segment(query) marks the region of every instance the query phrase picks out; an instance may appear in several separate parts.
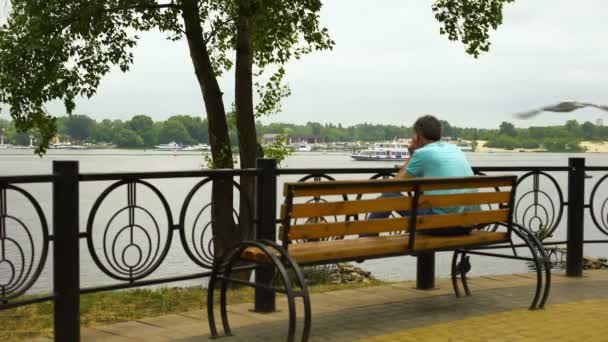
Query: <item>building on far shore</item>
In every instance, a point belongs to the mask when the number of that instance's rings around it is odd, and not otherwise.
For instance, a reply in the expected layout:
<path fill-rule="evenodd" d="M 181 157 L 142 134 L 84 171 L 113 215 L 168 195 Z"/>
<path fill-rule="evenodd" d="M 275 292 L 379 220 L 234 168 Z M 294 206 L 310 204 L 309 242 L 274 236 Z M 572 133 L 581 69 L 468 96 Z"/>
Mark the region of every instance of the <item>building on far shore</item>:
<path fill-rule="evenodd" d="M 598 118 L 596 121 L 596 126 L 603 126 L 604 122 L 605 121 L 601 118 Z"/>
<path fill-rule="evenodd" d="M 262 145 L 266 145 L 274 142 L 283 134 L 264 134 L 262 137 Z"/>

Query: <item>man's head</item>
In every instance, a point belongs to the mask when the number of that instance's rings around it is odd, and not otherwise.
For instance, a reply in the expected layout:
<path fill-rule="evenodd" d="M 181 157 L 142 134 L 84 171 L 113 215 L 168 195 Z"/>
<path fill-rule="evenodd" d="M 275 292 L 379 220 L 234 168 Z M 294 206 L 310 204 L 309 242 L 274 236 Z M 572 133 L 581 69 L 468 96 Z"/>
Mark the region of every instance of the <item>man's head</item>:
<path fill-rule="evenodd" d="M 413 127 L 419 143 L 425 144 L 441 140 L 442 132 L 442 125 L 440 121 L 435 117 L 431 115 L 425 115 L 417 119 Z"/>

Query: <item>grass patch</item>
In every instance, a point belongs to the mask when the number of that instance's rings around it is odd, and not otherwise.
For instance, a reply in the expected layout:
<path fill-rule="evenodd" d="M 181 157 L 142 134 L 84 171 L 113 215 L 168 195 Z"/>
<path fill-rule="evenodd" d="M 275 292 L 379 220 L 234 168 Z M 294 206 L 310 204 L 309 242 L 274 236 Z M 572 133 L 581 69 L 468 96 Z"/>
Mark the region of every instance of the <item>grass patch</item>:
<path fill-rule="evenodd" d="M 138 289 L 81 295 L 81 326 L 86 327 L 158 316 L 206 308 L 206 302 L 207 290 L 201 287 L 180 288 Z M 53 302 L 46 302 L 0 311 L 0 341 L 11 341 L 38 336 L 53 337 Z M 360 288 L 380 285 L 385 283 L 377 280 L 373 280 L 368 283 L 340 284 L 319 284 L 308 287 L 311 293 L 318 293 L 339 290 Z M 253 302 L 254 292 L 253 288 L 239 288 L 228 291 L 230 304 Z"/>

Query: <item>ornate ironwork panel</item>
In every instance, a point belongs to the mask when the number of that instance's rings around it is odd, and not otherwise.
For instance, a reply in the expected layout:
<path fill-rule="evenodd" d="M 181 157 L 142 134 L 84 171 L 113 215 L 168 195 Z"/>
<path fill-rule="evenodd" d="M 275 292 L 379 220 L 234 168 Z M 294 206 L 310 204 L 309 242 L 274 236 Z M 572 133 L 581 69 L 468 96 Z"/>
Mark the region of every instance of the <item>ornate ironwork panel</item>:
<path fill-rule="evenodd" d="M 118 181 L 105 190 L 93 205 L 87 225 L 87 240 L 89 251 L 96 265 L 106 274 L 114 279 L 132 282 L 146 277 L 159 267 L 166 255 L 171 244 L 173 225 L 173 220 L 169 205 L 160 191 L 154 186 L 142 180 Z M 126 190 L 126 205 L 116 211 L 107 222 L 96 223 L 96 218 L 101 205 L 108 200 L 108 196 L 119 189 Z M 152 191 L 163 207 L 167 225 L 163 227 L 160 226 L 157 219 L 150 210 L 138 204 L 138 186 Z M 102 236 L 101 242 L 97 237 Z"/>
<path fill-rule="evenodd" d="M 514 221 L 519 224 L 527 228 L 538 236 L 541 240 L 551 236 L 560 223 L 563 213 L 564 206 L 563 193 L 559 184 L 552 175 L 540 171 L 533 171 L 523 175 L 518 179 L 517 186 L 518 191 L 514 210 Z M 520 189 L 531 188 L 523 193 Z M 524 185 L 526 182 L 531 183 L 529 187 Z"/>
<path fill-rule="evenodd" d="M 608 192 L 607 186 L 608 182 L 604 182 L 608 179 L 608 174 L 600 178 L 595 184 L 593 188 L 590 196 L 589 205 L 591 217 L 595 225 L 603 234 L 608 235 L 608 196 L 603 195 Z"/>
<path fill-rule="evenodd" d="M 207 202 L 199 203 L 193 200 L 196 195 L 202 192 L 205 187 L 212 185 L 212 178 L 206 178 L 194 186 L 188 194 L 181 209 L 180 216 L 180 235 L 182 246 L 192 261 L 203 268 L 212 269 L 214 260 L 214 239 L 212 229 L 213 222 L 211 212 L 212 207 L 211 199 Z M 192 210 L 197 210 L 192 223 L 188 223 L 188 213 Z M 239 222 L 239 215 L 235 208 L 232 209 L 235 222 Z M 240 185 L 235 181 L 233 181 L 233 189 L 240 191 Z M 252 206 L 248 202 L 246 205 Z"/>
<path fill-rule="evenodd" d="M 43 269 L 47 257 L 49 240 L 48 226 L 43 212 L 37 200 L 29 193 L 21 188 L 6 184 L 0 184 L 0 302 L 6 304 L 10 300 L 23 295 L 35 283 Z M 9 193 L 19 196 L 32 206 L 33 210 L 31 215 L 37 217 L 38 223 L 36 230 L 26 224 L 27 218 L 18 217 L 11 213 L 8 198 Z"/>

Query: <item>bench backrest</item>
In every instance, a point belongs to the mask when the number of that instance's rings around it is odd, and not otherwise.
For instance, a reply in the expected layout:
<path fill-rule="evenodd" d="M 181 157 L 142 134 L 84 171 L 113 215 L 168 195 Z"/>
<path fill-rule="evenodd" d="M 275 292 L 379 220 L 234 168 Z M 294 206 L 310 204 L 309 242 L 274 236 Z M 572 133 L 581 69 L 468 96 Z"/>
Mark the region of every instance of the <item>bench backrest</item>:
<path fill-rule="evenodd" d="M 400 180 L 391 179 L 385 180 L 330 181 L 286 183 L 284 187 L 285 202 L 281 211 L 281 238 L 286 248 L 293 241 L 302 242 L 342 236 L 404 231 L 410 233 L 410 248 L 414 249 L 415 233 L 436 229 L 445 229 L 501 223 L 507 225 L 509 234 L 511 229 L 516 176 L 473 176 L 454 178 L 415 178 Z M 447 208 L 457 206 L 474 206 L 477 210 L 449 214 L 418 215 L 418 209 Z M 411 210 L 411 216 L 369 220 L 367 213 Z M 434 190 L 455 190 L 472 188 L 473 192 L 450 194 L 432 194 Z M 381 193 L 398 192 L 408 195 L 406 197 L 390 198 L 377 198 Z M 364 196 L 370 199 L 357 199 Z"/>

